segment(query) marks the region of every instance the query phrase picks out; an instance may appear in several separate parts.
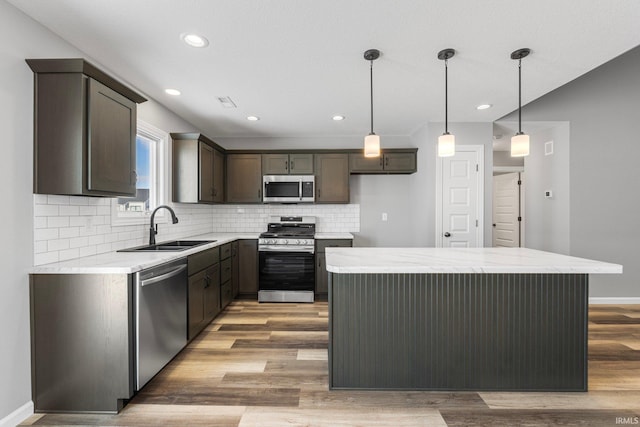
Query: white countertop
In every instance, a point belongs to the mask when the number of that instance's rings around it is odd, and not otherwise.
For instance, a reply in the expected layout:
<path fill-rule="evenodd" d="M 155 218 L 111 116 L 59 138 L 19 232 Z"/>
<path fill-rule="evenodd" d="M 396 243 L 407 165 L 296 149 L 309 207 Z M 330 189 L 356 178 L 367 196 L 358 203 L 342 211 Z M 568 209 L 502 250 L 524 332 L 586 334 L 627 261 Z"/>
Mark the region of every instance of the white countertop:
<path fill-rule="evenodd" d="M 215 242 L 176 252 L 112 252 L 64 261 L 31 267 L 30 273 L 35 274 L 129 274 L 167 262 L 182 258 L 200 251 L 222 245 L 229 242 L 240 239 L 258 239 L 260 233 L 211 233 L 182 238 L 182 240 L 215 240 Z M 353 235 L 349 233 L 316 233 L 314 237 L 318 239 L 353 239 Z"/>
<path fill-rule="evenodd" d="M 317 239 L 353 239 L 354 237 L 351 233 L 345 232 L 327 232 L 323 233 L 315 233 L 314 238 Z"/>
<path fill-rule="evenodd" d="M 358 248 L 326 248 L 326 269 L 334 273 L 569 273 L 586 274 L 590 273 L 611 274 L 622 273 L 622 265 L 614 264 L 524 248 Z"/>
<path fill-rule="evenodd" d="M 167 262 L 174 260 L 239 239 L 257 239 L 260 233 L 212 233 L 182 238 L 182 240 L 217 240 L 215 242 L 176 252 L 112 252 L 60 262 L 41 265 L 33 267 L 29 272 L 33 274 L 129 274 Z"/>

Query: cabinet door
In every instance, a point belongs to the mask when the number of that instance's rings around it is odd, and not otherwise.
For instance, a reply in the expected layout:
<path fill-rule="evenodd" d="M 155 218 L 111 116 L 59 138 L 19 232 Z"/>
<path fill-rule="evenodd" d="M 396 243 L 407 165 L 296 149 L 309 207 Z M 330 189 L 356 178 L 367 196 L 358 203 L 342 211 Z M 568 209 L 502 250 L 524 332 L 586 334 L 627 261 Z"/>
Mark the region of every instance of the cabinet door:
<path fill-rule="evenodd" d="M 227 202 L 236 203 L 262 203 L 262 185 L 261 154 L 231 154 L 227 156 Z"/>
<path fill-rule="evenodd" d="M 316 255 L 316 281 L 315 292 L 318 294 L 324 294 L 328 293 L 328 274 L 326 270 L 325 263 L 325 252 L 317 252 Z"/>
<path fill-rule="evenodd" d="M 109 192 L 121 195 L 127 195 L 136 196 L 136 104 L 108 87 L 92 79 L 88 79 L 89 85 L 88 111 L 87 115 L 89 126 L 87 162 L 88 162 L 87 179 L 87 187 L 88 191 Z"/>
<path fill-rule="evenodd" d="M 202 327 L 206 326 L 221 310 L 220 303 L 220 264 L 216 264 L 205 271 L 205 285 L 203 293 L 204 297 L 203 299 L 204 311 L 204 323 Z"/>
<path fill-rule="evenodd" d="M 314 174 L 314 158 L 313 154 L 289 154 L 289 168 L 290 174 Z"/>
<path fill-rule="evenodd" d="M 262 154 L 262 173 L 265 175 L 270 175 L 289 174 L 289 154 Z"/>
<path fill-rule="evenodd" d="M 351 153 L 349 155 L 350 169 L 351 173 L 375 172 L 379 172 L 383 170 L 383 157 L 365 157 L 363 153 Z"/>
<path fill-rule="evenodd" d="M 391 172 L 399 172 L 399 171 L 412 173 L 416 171 L 416 153 L 384 153 L 384 170 Z"/>
<path fill-rule="evenodd" d="M 316 186 L 316 203 L 349 203 L 349 161 L 348 154 L 338 153 L 330 154 L 315 154 Z"/>
<path fill-rule="evenodd" d="M 325 248 L 330 247 L 352 247 L 352 239 L 316 239 L 316 293 L 320 294 L 324 294 L 328 293 L 328 272 L 326 271 L 325 254 Z"/>
<path fill-rule="evenodd" d="M 213 202 L 214 198 L 213 180 L 214 174 L 214 149 L 208 145 L 202 142 L 199 142 L 199 166 L 200 170 L 199 177 L 199 201 L 204 202 Z"/>
<path fill-rule="evenodd" d="M 225 201 L 224 180 L 225 175 L 224 164 L 224 154 L 219 151 L 214 149 L 213 152 L 213 201 L 217 203 L 221 203 Z"/>
<path fill-rule="evenodd" d="M 232 298 L 234 298 L 238 295 L 239 291 L 239 241 L 235 241 L 231 243 L 232 259 L 232 273 L 231 282 L 232 294 Z"/>
<path fill-rule="evenodd" d="M 207 282 L 206 277 L 206 269 L 189 277 L 188 282 L 188 338 L 189 340 L 199 333 L 203 326 L 205 317 L 204 302 L 204 290 Z"/>
<path fill-rule="evenodd" d="M 257 240 L 239 240 L 239 292 L 242 294 L 251 294 L 257 296 L 258 288 L 258 259 Z"/>

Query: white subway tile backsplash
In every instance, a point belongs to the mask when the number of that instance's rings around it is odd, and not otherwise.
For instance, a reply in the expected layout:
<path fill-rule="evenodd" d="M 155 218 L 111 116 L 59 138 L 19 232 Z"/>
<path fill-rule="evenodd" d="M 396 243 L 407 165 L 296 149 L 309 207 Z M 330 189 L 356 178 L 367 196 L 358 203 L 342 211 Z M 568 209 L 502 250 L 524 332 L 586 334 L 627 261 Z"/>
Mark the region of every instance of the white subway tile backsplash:
<path fill-rule="evenodd" d="M 50 251 L 49 252 L 62 250 L 69 249 L 70 245 L 70 240 L 68 239 L 54 239 L 52 240 L 48 240 L 47 243 L 47 251 Z"/>
<path fill-rule="evenodd" d="M 34 255 L 34 265 L 38 265 L 56 262 L 60 261 L 59 257 L 59 253 L 56 251 L 52 252 L 39 253 Z"/>
<path fill-rule="evenodd" d="M 37 204 L 35 205 L 34 206 L 34 217 L 47 216 L 47 217 L 52 216 L 56 216 L 59 214 L 59 210 L 57 205 Z"/>
<path fill-rule="evenodd" d="M 79 206 L 75 205 L 64 205 L 59 207 L 59 215 L 70 216 L 75 216 L 79 215 Z"/>
<path fill-rule="evenodd" d="M 89 216 L 93 216 L 97 215 L 97 206 L 80 206 L 79 209 L 79 215 Z"/>
<path fill-rule="evenodd" d="M 34 198 L 34 264 L 38 265 L 113 251 L 146 243 L 148 236 L 149 221 L 134 225 L 111 225 L 111 199 L 86 197 L 42 195 L 36 194 Z M 213 232 L 261 232 L 265 230 L 270 216 L 294 215 L 299 216 L 315 216 L 317 220 L 317 232 L 358 232 L 360 227 L 360 208 L 358 204 L 340 205 L 207 205 L 175 204 L 173 208 L 179 219 L 179 224 L 159 223 L 158 241 L 176 239 Z"/>
<path fill-rule="evenodd" d="M 59 230 L 54 228 L 50 229 L 49 228 L 45 229 L 35 229 L 34 232 L 34 241 L 38 241 L 56 239 L 59 237 Z"/>
<path fill-rule="evenodd" d="M 69 238 L 78 237 L 80 228 L 78 227 L 67 227 L 65 228 L 60 228 L 59 231 L 59 237 L 62 238 Z"/>
<path fill-rule="evenodd" d="M 72 249 L 62 250 L 58 252 L 59 256 L 59 260 L 61 261 L 78 258 L 80 257 L 78 248 L 74 248 Z"/>
<path fill-rule="evenodd" d="M 48 195 L 47 198 L 47 204 L 50 205 L 68 205 L 70 200 L 70 196 L 54 195 Z"/>
<path fill-rule="evenodd" d="M 47 228 L 53 228 L 68 227 L 69 225 L 69 217 L 65 216 L 50 216 L 52 217 L 47 217 Z"/>

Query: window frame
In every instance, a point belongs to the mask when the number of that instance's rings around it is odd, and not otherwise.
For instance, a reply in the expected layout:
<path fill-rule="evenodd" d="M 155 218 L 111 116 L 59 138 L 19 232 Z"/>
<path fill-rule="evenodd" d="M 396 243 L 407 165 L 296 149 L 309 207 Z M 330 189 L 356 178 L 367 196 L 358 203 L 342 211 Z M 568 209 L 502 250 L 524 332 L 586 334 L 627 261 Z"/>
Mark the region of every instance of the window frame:
<path fill-rule="evenodd" d="M 169 148 L 169 133 L 139 119 L 137 121 L 136 137 L 141 136 L 156 142 L 155 147 L 151 150 L 154 152 L 155 162 L 151 162 L 151 175 L 154 179 L 149 194 L 149 200 L 150 212 L 138 212 L 132 211 L 124 212 L 119 210 L 118 198 L 112 198 L 111 203 L 111 226 L 118 226 L 145 224 L 149 222 L 151 212 L 159 205 L 166 204 L 169 199 L 168 194 Z M 165 210 L 159 210 L 155 217 L 156 223 L 162 223 L 166 222 Z"/>

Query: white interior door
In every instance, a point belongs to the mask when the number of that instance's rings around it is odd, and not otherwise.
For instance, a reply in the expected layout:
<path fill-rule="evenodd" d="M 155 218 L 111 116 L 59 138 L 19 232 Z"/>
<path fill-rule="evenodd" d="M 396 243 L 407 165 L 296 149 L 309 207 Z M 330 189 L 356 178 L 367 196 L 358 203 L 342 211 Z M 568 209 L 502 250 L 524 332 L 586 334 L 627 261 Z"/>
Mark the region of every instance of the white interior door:
<path fill-rule="evenodd" d="M 482 219 L 483 205 L 483 168 L 484 146 L 457 146 L 455 156 L 438 159 L 439 194 L 440 207 L 437 211 L 436 238 L 436 246 L 443 247 L 483 247 Z"/>
<path fill-rule="evenodd" d="M 493 177 L 493 236 L 492 247 L 520 247 L 520 173 L 516 173 L 497 175 Z"/>

